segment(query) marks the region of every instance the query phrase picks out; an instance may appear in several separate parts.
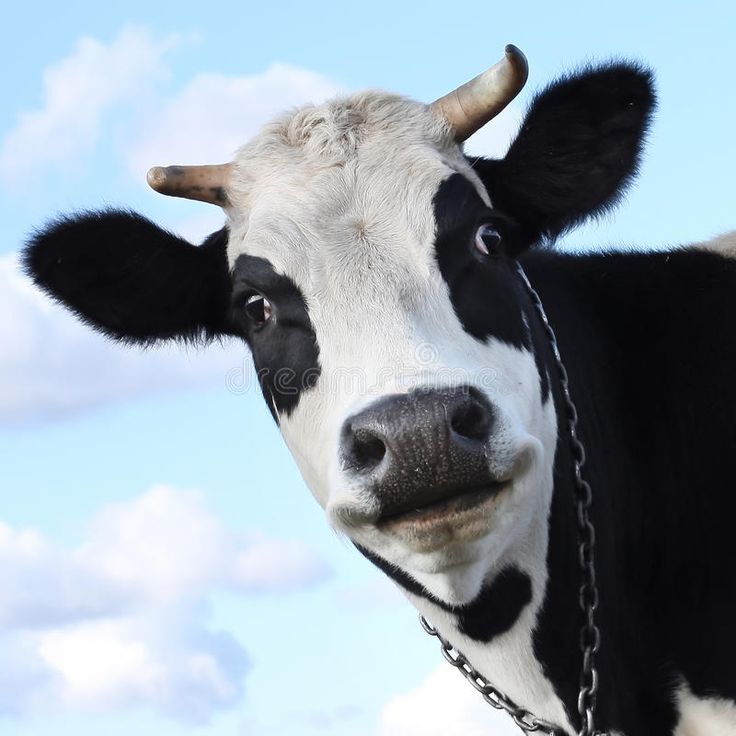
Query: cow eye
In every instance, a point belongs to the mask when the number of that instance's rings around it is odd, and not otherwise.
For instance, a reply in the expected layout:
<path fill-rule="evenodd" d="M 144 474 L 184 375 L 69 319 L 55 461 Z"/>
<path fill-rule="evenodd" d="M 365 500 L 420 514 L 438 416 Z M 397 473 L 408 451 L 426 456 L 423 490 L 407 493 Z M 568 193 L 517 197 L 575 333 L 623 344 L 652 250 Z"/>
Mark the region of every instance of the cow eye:
<path fill-rule="evenodd" d="M 484 256 L 493 255 L 497 253 L 502 239 L 500 234 L 494 226 L 487 223 L 480 225 L 476 231 L 474 242 L 474 246 L 477 251 Z"/>
<path fill-rule="evenodd" d="M 249 320 L 257 327 L 259 327 L 266 323 L 272 317 L 273 311 L 271 303 L 263 296 L 257 293 L 253 293 L 245 300 L 244 310 Z"/>

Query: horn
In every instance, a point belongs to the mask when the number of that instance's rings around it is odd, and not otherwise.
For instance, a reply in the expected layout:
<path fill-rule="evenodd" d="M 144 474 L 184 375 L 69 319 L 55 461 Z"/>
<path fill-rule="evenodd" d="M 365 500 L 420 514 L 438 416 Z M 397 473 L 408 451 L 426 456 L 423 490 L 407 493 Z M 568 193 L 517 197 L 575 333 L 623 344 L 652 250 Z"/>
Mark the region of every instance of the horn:
<path fill-rule="evenodd" d="M 147 174 L 147 182 L 155 191 L 167 195 L 202 201 L 223 206 L 228 203 L 226 188 L 229 182 L 233 164 L 228 163 L 219 165 L 152 167 Z"/>
<path fill-rule="evenodd" d="M 486 71 L 431 104 L 431 108 L 443 116 L 454 129 L 456 142 L 461 142 L 465 140 L 503 110 L 517 95 L 523 87 L 528 77 L 528 64 L 525 56 L 516 46 L 508 44 L 505 48 L 505 57 Z"/>

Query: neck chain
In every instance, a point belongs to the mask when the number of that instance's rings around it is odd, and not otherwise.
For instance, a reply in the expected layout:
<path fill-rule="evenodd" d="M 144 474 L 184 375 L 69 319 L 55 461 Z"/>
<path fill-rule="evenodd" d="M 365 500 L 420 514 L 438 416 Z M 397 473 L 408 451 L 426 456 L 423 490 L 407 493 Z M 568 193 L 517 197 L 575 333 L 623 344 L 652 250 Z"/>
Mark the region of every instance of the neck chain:
<path fill-rule="evenodd" d="M 598 688 L 598 676 L 594 657 L 600 648 L 601 636 L 593 618 L 599 602 L 595 571 L 595 530 L 590 517 L 592 498 L 591 488 L 581 474 L 585 460 L 585 450 L 577 435 L 578 414 L 571 396 L 568 375 L 563 363 L 556 338 L 539 296 L 530 283 L 521 265 L 516 262 L 517 272 L 535 308 L 545 330 L 558 372 L 558 378 L 567 417 L 568 438 L 572 457 L 574 476 L 580 582 L 578 602 L 584 617 L 580 632 L 581 670 L 577 708 L 581 724 L 576 736 L 607 736 L 602 732 L 594 730 L 594 718 Z M 490 705 L 509 714 L 520 729 L 527 734 L 533 733 L 548 736 L 562 736 L 563 732 L 559 727 L 540 718 L 515 704 L 510 698 L 491 684 L 468 663 L 467 659 L 450 644 L 425 618 L 420 616 L 421 624 L 427 633 L 438 638 L 444 658 L 460 671 Z"/>

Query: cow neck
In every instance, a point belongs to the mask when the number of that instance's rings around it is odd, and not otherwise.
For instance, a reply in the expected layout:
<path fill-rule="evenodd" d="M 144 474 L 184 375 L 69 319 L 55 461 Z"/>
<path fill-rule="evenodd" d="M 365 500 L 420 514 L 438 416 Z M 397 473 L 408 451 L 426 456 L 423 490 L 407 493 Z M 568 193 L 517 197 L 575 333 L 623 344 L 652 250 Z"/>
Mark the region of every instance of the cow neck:
<path fill-rule="evenodd" d="M 595 728 L 595 715 L 598 687 L 598 676 L 595 661 L 601 642 L 600 632 L 595 622 L 595 613 L 598 607 L 598 593 L 595 571 L 595 531 L 591 517 L 592 491 L 583 474 L 586 457 L 584 447 L 578 436 L 578 412 L 571 394 L 569 377 L 561 356 L 555 332 L 550 323 L 540 297 L 531 284 L 521 264 L 516 262 L 516 270 L 535 311 L 544 333 L 551 361 L 553 391 L 559 414 L 558 425 L 560 436 L 557 458 L 566 466 L 562 474 L 569 492 L 561 492 L 556 482 L 553 503 L 568 502 L 568 508 L 561 518 L 567 518 L 572 514 L 577 535 L 577 594 L 573 595 L 574 586 L 564 586 L 570 595 L 566 610 L 569 616 L 576 608 L 581 622 L 576 644 L 569 642 L 570 648 L 579 654 L 574 658 L 569 650 L 564 658 L 570 663 L 578 661 L 579 685 L 576 703 L 580 724 L 577 736 L 606 736 Z M 439 639 L 444 658 L 459 670 L 489 704 L 508 713 L 523 732 L 558 736 L 563 733 L 560 728 L 536 716 L 513 702 L 470 665 L 466 658 L 445 639 L 439 633 L 424 617 L 420 616 L 421 623 L 426 632 Z M 564 554 L 565 549 L 570 549 L 569 542 L 560 546 L 567 565 L 574 564 L 571 554 Z M 571 682 L 569 672 L 563 681 Z M 573 580 L 573 575 L 565 575 L 566 579 Z"/>

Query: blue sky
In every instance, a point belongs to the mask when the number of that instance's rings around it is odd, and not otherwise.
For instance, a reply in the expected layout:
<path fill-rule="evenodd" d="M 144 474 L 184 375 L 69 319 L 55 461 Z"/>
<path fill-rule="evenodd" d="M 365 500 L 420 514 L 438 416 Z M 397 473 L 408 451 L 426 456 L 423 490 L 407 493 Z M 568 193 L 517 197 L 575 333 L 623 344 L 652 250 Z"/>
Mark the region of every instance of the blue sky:
<path fill-rule="evenodd" d="M 495 62 L 507 41 L 519 45 L 530 58 L 530 83 L 517 104 L 468 144 L 477 152 L 499 152 L 508 141 L 532 91 L 574 65 L 615 56 L 634 58 L 653 66 L 661 102 L 638 184 L 615 215 L 570 235 L 566 247 L 661 246 L 707 238 L 735 227 L 733 49 L 736 12 L 731 2 L 673 3 L 462 4 L 462 14 L 445 4 L 373 2 L 369 5 L 281 2 L 157 3 L 131 1 L 109 8 L 88 2 L 15 4 L 0 17 L 3 95 L 0 105 L 0 701 L 0 735 L 119 734 L 268 736 L 279 733 L 372 736 L 514 733 L 442 664 L 434 643 L 425 639 L 408 604 L 344 542 L 332 534 L 299 477 L 252 382 L 246 352 L 235 344 L 200 353 L 173 348 L 138 353 L 107 344 L 39 297 L 18 273 L 13 255 L 31 230 L 60 212 L 116 205 L 134 207 L 164 225 L 197 239 L 222 220 L 215 207 L 158 197 L 146 188 L 143 175 L 149 164 L 222 162 L 270 116 L 287 107 L 341 91 L 378 86 L 430 101 Z"/>

